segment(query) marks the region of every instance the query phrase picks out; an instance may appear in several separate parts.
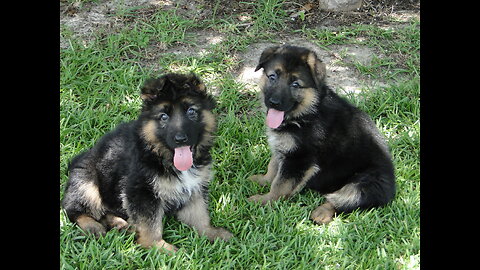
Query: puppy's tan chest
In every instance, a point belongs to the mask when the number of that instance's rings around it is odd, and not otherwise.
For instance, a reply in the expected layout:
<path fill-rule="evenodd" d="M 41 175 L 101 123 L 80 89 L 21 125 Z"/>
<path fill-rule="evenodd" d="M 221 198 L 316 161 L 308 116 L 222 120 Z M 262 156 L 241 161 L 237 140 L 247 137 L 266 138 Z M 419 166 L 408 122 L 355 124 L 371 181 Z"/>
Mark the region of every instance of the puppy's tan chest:
<path fill-rule="evenodd" d="M 162 177 L 158 176 L 153 182 L 153 187 L 154 193 L 156 197 L 166 199 L 166 198 L 179 199 L 183 197 L 187 198 L 191 196 L 194 192 L 199 192 L 204 181 L 201 175 L 196 171 L 190 169 L 190 170 L 182 172 L 178 175 L 178 178 L 174 176 Z"/>
<path fill-rule="evenodd" d="M 270 147 L 272 151 L 283 153 L 287 153 L 296 150 L 298 147 L 298 141 L 297 143 L 295 137 L 288 133 L 282 132 L 284 133 L 274 132 L 270 130 L 267 130 L 268 142 Z"/>

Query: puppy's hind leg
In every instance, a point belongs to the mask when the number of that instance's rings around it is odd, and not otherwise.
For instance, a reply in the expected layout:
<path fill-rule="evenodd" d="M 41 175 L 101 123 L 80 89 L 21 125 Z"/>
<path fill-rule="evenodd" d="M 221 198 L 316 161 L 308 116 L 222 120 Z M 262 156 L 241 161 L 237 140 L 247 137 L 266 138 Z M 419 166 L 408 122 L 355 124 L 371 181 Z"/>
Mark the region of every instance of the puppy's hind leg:
<path fill-rule="evenodd" d="M 319 206 L 314 210 L 311 213 L 310 217 L 315 223 L 320 224 L 327 224 L 332 221 L 336 211 L 334 207 L 331 203 L 327 201 L 327 202 Z"/>
<path fill-rule="evenodd" d="M 124 230 L 128 229 L 129 224 L 123 218 L 116 216 L 112 214 L 107 214 L 101 219 L 101 223 L 105 226 L 110 229 Z"/>
<path fill-rule="evenodd" d="M 88 170 L 82 167 L 74 168 L 70 171 L 70 177 L 62 204 L 70 220 L 75 223 L 85 232 L 94 234 L 95 236 L 104 235 L 106 232 L 106 228 L 99 221 L 104 214 L 105 207 L 104 207 L 98 187 L 92 179 L 95 179 L 95 175 Z"/>
<path fill-rule="evenodd" d="M 338 212 L 342 212 L 347 209 L 351 211 L 356 208 L 358 208 L 362 195 L 357 183 L 351 183 L 344 186 L 340 189 L 334 192 L 325 195 L 327 202 L 321 205 L 311 212 L 310 218 L 316 223 L 320 225 L 330 223 L 333 219 L 333 217 L 337 211 L 336 209 L 342 209 Z"/>
<path fill-rule="evenodd" d="M 86 233 L 92 234 L 96 237 L 103 235 L 105 235 L 106 231 L 106 229 L 102 224 L 91 217 L 87 215 L 80 215 L 75 221 L 80 228 Z"/>
<path fill-rule="evenodd" d="M 351 210 L 358 208 L 362 195 L 357 183 L 351 183 L 344 186 L 340 189 L 334 192 L 325 195 L 327 202 L 321 205 L 311 212 L 310 218 L 316 223 L 320 225 L 330 223 L 333 219 L 333 217 L 337 211 L 336 209 L 342 209 L 344 212 L 346 209 Z"/>

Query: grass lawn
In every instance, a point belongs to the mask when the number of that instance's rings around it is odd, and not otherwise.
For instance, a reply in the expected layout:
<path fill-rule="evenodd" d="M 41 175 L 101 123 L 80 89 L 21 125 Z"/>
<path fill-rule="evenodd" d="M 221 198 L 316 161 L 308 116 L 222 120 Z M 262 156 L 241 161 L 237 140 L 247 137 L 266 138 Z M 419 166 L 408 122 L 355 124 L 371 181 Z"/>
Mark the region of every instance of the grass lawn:
<path fill-rule="evenodd" d="M 283 7 L 286 1 L 274 0 L 252 1 L 248 9 L 251 21 L 247 28 L 231 14 L 219 13 L 218 5 L 214 5 L 213 16 L 207 20 L 199 20 L 194 16 L 184 16 L 175 9 L 165 10 L 125 9 L 112 15 L 124 21 L 124 26 L 116 29 L 99 28 L 87 42 L 75 36 L 67 26 L 61 26 L 61 36 L 68 44 L 60 51 L 60 141 L 61 199 L 67 178 L 67 163 L 77 154 L 90 147 L 105 133 L 123 121 L 135 119 L 140 109 L 139 88 L 146 78 L 165 72 L 195 72 L 203 79 L 208 89 L 214 90 L 217 102 L 218 129 L 216 141 L 213 151 L 215 176 L 210 185 L 210 208 L 213 225 L 228 228 L 236 236 L 229 242 L 210 242 L 187 226 L 170 217 L 165 218 L 164 238 L 181 249 L 172 257 L 155 249 L 145 250 L 135 243 L 133 234 L 111 230 L 105 237 L 97 239 L 84 236 L 78 228 L 67 220 L 65 213 L 60 209 L 60 258 L 63 269 L 418 269 L 420 261 L 420 176 L 419 167 L 420 107 L 419 20 L 410 20 L 392 28 L 375 25 L 355 24 L 339 27 L 334 31 L 320 28 L 302 27 L 293 29 L 286 24 L 289 18 Z M 289 200 L 279 201 L 265 207 L 247 202 L 246 198 L 254 194 L 268 192 L 268 188 L 246 180 L 252 174 L 265 173 L 269 156 L 265 132 L 265 115 L 261 110 L 256 87 L 242 83 L 232 74 L 240 65 L 237 54 L 248 50 L 249 46 L 259 42 L 277 42 L 280 34 L 301 37 L 329 51 L 340 45 L 353 45 L 371 48 L 376 53 L 369 64 L 339 60 L 341 65 L 354 69 L 360 77 L 381 81 L 380 86 L 365 87 L 361 93 L 342 95 L 370 115 L 386 138 L 394 158 L 398 192 L 394 201 L 386 207 L 367 211 L 356 211 L 348 215 L 341 214 L 326 226 L 318 226 L 309 220 L 309 213 L 325 199 L 313 191 L 306 190 Z M 204 52 L 189 55 L 169 53 L 168 49 L 182 44 L 195 49 L 196 33 L 207 30 L 221 34 L 223 38 Z"/>

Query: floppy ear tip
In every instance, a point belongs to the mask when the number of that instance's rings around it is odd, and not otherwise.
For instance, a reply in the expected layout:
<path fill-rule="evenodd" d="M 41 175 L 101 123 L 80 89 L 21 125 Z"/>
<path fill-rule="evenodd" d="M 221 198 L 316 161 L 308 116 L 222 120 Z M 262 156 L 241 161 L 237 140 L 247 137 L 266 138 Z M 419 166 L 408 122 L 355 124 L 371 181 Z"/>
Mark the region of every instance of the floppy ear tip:
<path fill-rule="evenodd" d="M 155 99 L 156 96 L 152 94 L 141 94 L 141 96 L 140 96 L 143 101 L 150 101 L 154 99 Z"/>
<path fill-rule="evenodd" d="M 166 77 L 167 76 L 163 75 L 158 78 L 150 78 L 146 79 L 143 85 L 140 90 L 140 95 L 142 100 L 145 101 L 150 101 L 156 98 L 160 91 L 163 87 L 165 83 Z"/>
<path fill-rule="evenodd" d="M 254 71 L 256 72 L 257 71 L 261 68 L 263 68 L 263 65 L 271 59 L 271 58 L 280 47 L 281 46 L 273 46 L 264 49 L 260 56 L 259 62 Z"/>
<path fill-rule="evenodd" d="M 204 83 L 203 82 L 199 82 L 201 83 L 197 84 L 197 89 L 203 92 L 206 92 L 206 87 Z"/>
<path fill-rule="evenodd" d="M 202 80 L 194 73 L 192 71 L 190 74 L 190 79 L 189 81 L 195 88 L 197 90 L 200 92 L 206 92 L 206 87 Z"/>
<path fill-rule="evenodd" d="M 314 51 L 309 51 L 306 57 L 307 64 L 312 67 L 314 67 L 315 63 L 320 60 L 317 55 Z"/>

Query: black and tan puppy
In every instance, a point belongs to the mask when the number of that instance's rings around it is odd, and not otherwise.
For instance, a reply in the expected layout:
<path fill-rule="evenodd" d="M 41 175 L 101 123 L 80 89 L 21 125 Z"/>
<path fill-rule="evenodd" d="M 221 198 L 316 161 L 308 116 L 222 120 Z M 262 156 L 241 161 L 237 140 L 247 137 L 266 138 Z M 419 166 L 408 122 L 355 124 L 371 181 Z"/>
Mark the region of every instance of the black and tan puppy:
<path fill-rule="evenodd" d="M 369 116 L 335 94 L 325 83 L 326 65 L 320 61 L 314 52 L 305 48 L 292 46 L 269 47 L 262 52 L 256 71 L 263 68 L 264 75 L 261 80 L 261 86 L 264 103 L 267 109 L 266 119 L 268 140 L 272 154 L 267 173 L 263 175 L 255 175 L 250 178 L 263 185 L 271 183 L 270 193 L 262 195 L 253 195 L 249 200 L 264 203 L 284 197 L 291 197 L 305 187 L 318 191 L 326 196 L 326 202 L 314 209 L 310 216 L 317 224 L 324 224 L 330 222 L 336 212 L 350 212 L 357 208 L 365 209 L 386 204 L 394 198 L 396 188 L 395 183 L 394 169 L 387 145 Z"/>
<path fill-rule="evenodd" d="M 62 204 L 70 220 L 77 223 L 84 231 L 99 235 L 103 234 L 112 227 L 125 228 L 130 225 L 137 231 L 137 243 L 145 247 L 155 246 L 169 250 L 176 250 L 174 246 L 164 241 L 162 237 L 162 221 L 165 214 L 173 214 L 181 221 L 193 227 L 213 241 L 216 237 L 227 241 L 233 234 L 222 228 L 212 227 L 207 206 L 208 184 L 212 177 L 212 161 L 209 151 L 213 144 L 212 135 L 216 127 L 215 119 L 211 111 L 215 104 L 213 98 L 207 94 L 204 84 L 194 75 L 167 74 L 155 79 L 147 80 L 141 90 L 143 105 L 142 110 L 137 120 L 121 124 L 114 130 L 104 135 L 94 147 L 74 158 L 69 166 L 69 179 Z"/>

